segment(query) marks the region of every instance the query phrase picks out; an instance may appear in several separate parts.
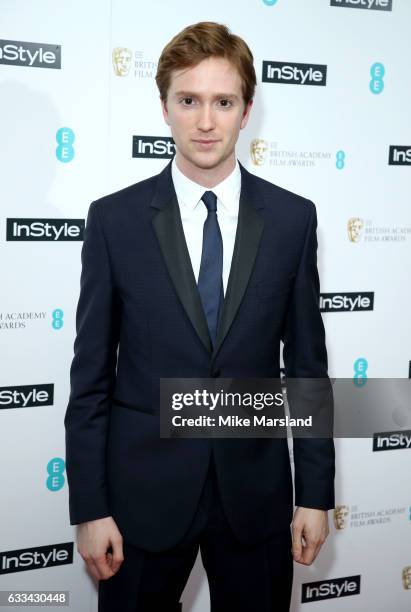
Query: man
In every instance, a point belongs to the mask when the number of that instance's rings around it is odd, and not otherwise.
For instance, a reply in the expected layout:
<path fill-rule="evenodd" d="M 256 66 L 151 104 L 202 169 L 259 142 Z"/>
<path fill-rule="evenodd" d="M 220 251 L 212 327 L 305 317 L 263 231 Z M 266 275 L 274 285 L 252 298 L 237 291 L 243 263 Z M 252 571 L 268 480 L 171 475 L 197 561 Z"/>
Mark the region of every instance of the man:
<path fill-rule="evenodd" d="M 295 509 L 294 518 L 290 461 L 286 439 L 169 439 L 159 438 L 159 383 L 161 377 L 279 377 L 280 340 L 284 341 L 284 361 L 286 377 L 327 377 L 327 358 L 324 329 L 318 305 L 319 285 L 316 263 L 316 212 L 313 203 L 248 173 L 235 159 L 235 144 L 250 115 L 256 82 L 252 54 L 245 42 L 220 24 L 205 22 L 185 28 L 163 50 L 156 75 L 165 122 L 170 126 L 176 147 L 175 159 L 158 175 L 92 203 L 89 210 L 82 253 L 81 289 L 77 313 L 77 330 L 71 374 L 71 394 L 65 419 L 71 524 L 79 524 L 78 549 L 99 584 L 99 610 L 179 610 L 179 601 L 199 548 L 210 585 L 211 611 L 289 610 L 294 561 L 310 565 L 328 534 L 327 510 L 334 507 L 334 448 L 332 439 L 294 439 Z"/>

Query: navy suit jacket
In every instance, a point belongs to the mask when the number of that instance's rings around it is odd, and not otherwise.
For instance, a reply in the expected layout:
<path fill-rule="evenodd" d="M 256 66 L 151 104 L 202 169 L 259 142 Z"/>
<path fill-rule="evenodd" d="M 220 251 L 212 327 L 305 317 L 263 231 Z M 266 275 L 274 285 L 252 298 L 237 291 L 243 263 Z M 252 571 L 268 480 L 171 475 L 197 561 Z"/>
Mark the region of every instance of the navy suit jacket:
<path fill-rule="evenodd" d="M 183 536 L 195 511 L 213 452 L 222 501 L 232 529 L 242 542 L 253 544 L 290 525 L 293 512 L 293 488 L 287 439 L 167 439 L 159 437 L 159 377 L 181 377 L 278 378 L 280 374 L 280 341 L 285 342 L 283 355 L 286 377 L 328 377 L 324 327 L 319 309 L 319 282 L 316 259 L 316 210 L 313 203 L 251 174 L 240 164 L 242 177 L 238 224 L 231 268 L 216 345 L 213 351 L 186 243 L 169 164 L 160 174 L 93 202 L 89 208 L 82 250 L 82 269 L 76 319 L 76 335 L 71 371 L 71 391 L 65 419 L 66 435 L 66 457 L 71 525 L 112 515 L 126 541 L 147 550 L 160 551 L 175 545 Z M 334 507 L 334 440 L 298 438 L 294 439 L 295 505 L 327 510 Z"/>

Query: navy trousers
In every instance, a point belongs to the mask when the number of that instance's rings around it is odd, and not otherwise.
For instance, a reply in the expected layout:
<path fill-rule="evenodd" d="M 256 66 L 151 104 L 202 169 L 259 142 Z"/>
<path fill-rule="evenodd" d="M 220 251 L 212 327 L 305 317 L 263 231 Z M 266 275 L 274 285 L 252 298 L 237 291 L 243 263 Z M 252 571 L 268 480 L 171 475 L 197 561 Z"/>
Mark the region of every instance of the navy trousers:
<path fill-rule="evenodd" d="M 187 532 L 178 545 L 168 550 L 154 553 L 142 550 L 123 542 L 124 560 L 117 574 L 107 580 L 99 581 L 98 612 L 178 612 L 182 610 L 180 599 L 197 556 L 199 548 L 210 588 L 211 612 L 226 612 L 230 610 L 241 612 L 289 612 L 293 573 L 291 529 L 277 533 L 269 539 L 252 547 L 241 544 L 234 535 L 226 518 L 219 494 L 214 464 L 211 459 L 208 473 L 195 515 Z"/>

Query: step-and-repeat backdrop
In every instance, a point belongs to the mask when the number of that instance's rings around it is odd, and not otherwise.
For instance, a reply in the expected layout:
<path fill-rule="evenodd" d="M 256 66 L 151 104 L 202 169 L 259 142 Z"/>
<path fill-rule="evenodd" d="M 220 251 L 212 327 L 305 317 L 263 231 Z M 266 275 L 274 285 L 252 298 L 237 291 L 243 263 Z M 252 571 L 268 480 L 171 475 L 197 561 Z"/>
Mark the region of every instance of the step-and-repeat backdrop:
<path fill-rule="evenodd" d="M 96 587 L 75 547 L 75 529 L 69 525 L 63 423 L 69 392 L 69 369 L 73 352 L 83 230 L 90 201 L 159 172 L 173 154 L 173 145 L 162 115 L 154 78 L 159 54 L 170 38 L 188 24 L 208 19 L 224 23 L 248 42 L 254 53 L 258 84 L 252 116 L 238 143 L 238 157 L 251 172 L 313 200 L 317 206 L 321 303 L 326 330 L 331 376 L 357 379 L 410 377 L 409 266 L 411 243 L 410 188 L 411 164 L 411 124 L 409 118 L 411 86 L 410 45 L 411 2 L 405 0 L 232 0 L 136 2 L 132 0 L 36 1 L 22 3 L 0 0 L 0 204 L 1 208 L 0 399 L 0 589 L 69 590 L 71 608 L 75 612 L 96 610 Z M 410 433 L 399 428 L 375 453 L 372 439 L 337 439 L 336 511 L 330 513 L 330 534 L 319 556 L 310 568 L 295 564 L 292 610 L 343 610 L 406 611 L 411 609 L 411 520 Z M 183 611 L 209 611 L 208 586 L 199 557 L 183 595 Z"/>

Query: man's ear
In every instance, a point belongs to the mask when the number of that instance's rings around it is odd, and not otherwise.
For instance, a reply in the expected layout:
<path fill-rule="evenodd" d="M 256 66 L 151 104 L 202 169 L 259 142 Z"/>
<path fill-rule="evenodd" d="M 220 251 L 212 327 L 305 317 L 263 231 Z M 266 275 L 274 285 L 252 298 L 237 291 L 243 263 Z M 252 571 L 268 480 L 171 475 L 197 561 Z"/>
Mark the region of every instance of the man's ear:
<path fill-rule="evenodd" d="M 169 125 L 168 113 L 167 106 L 167 101 L 160 97 L 163 115 L 165 122 Z"/>
<path fill-rule="evenodd" d="M 244 109 L 240 127 L 240 129 L 243 129 L 247 124 L 252 106 L 253 104 L 253 100 L 250 100 L 247 104 Z"/>

